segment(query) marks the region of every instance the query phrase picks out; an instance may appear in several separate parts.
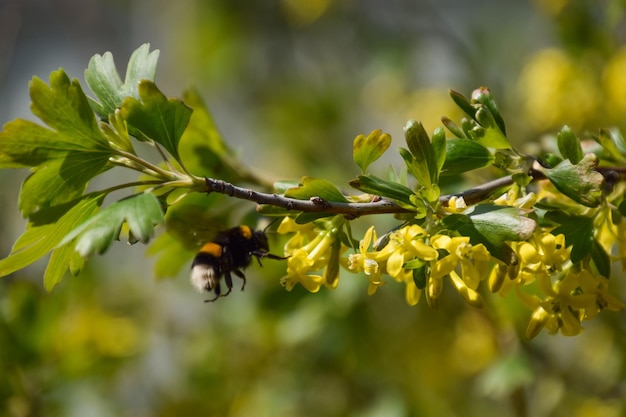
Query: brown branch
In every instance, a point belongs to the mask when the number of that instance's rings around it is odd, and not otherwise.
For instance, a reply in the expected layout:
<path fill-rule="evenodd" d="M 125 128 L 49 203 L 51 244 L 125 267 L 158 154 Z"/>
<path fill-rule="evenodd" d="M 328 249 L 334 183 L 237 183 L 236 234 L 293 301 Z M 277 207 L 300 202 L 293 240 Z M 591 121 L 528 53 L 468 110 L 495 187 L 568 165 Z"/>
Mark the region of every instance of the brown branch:
<path fill-rule="evenodd" d="M 385 198 L 379 198 L 367 203 L 355 203 L 333 202 L 325 200 L 319 197 L 313 197 L 308 200 L 302 200 L 286 197 L 276 194 L 258 192 L 251 189 L 243 188 L 221 180 L 205 178 L 207 192 L 215 192 L 228 195 L 232 197 L 253 201 L 259 204 L 266 204 L 290 210 L 334 214 L 341 214 L 351 218 L 355 218 L 366 215 L 382 214 L 410 213 L 414 211 L 404 208 Z M 514 181 L 512 176 L 504 176 L 459 193 L 440 196 L 439 201 L 446 206 L 452 197 L 463 198 L 467 205 L 473 205 L 483 200 L 490 194 L 501 188 L 512 185 Z M 533 181 L 545 179 L 545 175 L 537 169 L 531 168 L 528 173 Z M 612 168 L 598 167 L 597 171 L 605 175 L 611 170 L 620 174 L 626 174 L 626 168 Z"/>
<path fill-rule="evenodd" d="M 237 198 L 253 201 L 259 204 L 267 204 L 291 210 L 322 213 L 341 214 L 355 218 L 366 215 L 376 214 L 409 213 L 413 211 L 401 207 L 389 200 L 383 198 L 379 200 L 368 203 L 351 203 L 331 202 L 318 197 L 314 197 L 308 200 L 302 200 L 286 197 L 276 194 L 263 193 L 255 191 L 251 189 L 242 188 L 221 180 L 205 178 L 207 190 L 207 192 L 215 192 L 228 195 Z"/>

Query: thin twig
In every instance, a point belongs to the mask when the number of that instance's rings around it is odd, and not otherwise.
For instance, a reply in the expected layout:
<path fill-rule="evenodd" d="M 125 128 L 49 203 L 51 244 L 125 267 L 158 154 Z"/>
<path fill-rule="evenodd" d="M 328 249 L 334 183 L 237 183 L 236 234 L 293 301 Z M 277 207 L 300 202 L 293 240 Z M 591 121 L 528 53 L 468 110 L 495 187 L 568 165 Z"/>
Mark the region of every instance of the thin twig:
<path fill-rule="evenodd" d="M 405 213 L 410 213 L 411 211 L 401 207 L 389 200 L 383 199 L 369 203 L 350 203 L 332 202 L 319 198 L 312 198 L 308 200 L 302 200 L 286 197 L 276 194 L 263 193 L 255 191 L 251 189 L 242 188 L 221 180 L 205 178 L 207 190 L 207 192 L 215 192 L 228 195 L 232 197 L 253 201 L 259 204 L 267 204 L 291 210 L 307 212 L 316 212 L 347 215 L 353 217 L 374 214 Z"/>
<path fill-rule="evenodd" d="M 392 214 L 411 213 L 412 211 L 402 207 L 392 201 L 385 198 L 373 199 L 372 202 L 362 203 L 331 202 L 318 197 L 314 197 L 308 200 L 302 200 L 286 197 L 276 194 L 264 193 L 236 186 L 223 180 L 205 178 L 207 192 L 215 192 L 228 195 L 232 197 L 253 201 L 259 204 L 266 204 L 291 210 L 306 212 L 311 212 L 335 214 L 342 214 L 354 218 L 366 215 L 379 214 Z M 452 197 L 463 198 L 467 205 L 473 205 L 485 199 L 490 194 L 497 190 L 514 184 L 513 176 L 505 176 L 485 183 L 459 193 L 444 195 L 439 198 L 440 203 L 446 206 Z M 531 168 L 528 173 L 532 181 L 546 179 L 545 175 L 537 169 Z M 621 174 L 626 173 L 626 169 L 598 167 L 596 170 L 604 174 L 609 171 L 615 171 Z"/>

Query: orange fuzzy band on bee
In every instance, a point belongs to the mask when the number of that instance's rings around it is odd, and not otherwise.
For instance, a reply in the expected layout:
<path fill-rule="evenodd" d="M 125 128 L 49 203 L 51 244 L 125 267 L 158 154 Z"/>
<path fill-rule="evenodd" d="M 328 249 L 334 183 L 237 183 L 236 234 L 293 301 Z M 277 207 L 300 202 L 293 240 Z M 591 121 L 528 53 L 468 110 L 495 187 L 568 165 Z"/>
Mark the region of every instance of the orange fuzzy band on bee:
<path fill-rule="evenodd" d="M 248 226 L 244 225 L 239 227 L 242 235 L 245 239 L 251 239 L 252 237 L 253 232 L 251 228 Z"/>
<path fill-rule="evenodd" d="M 202 246 L 202 247 L 199 252 L 207 254 L 215 257 L 219 257 L 222 255 L 223 247 L 220 245 L 216 243 L 212 242 L 209 242 Z"/>

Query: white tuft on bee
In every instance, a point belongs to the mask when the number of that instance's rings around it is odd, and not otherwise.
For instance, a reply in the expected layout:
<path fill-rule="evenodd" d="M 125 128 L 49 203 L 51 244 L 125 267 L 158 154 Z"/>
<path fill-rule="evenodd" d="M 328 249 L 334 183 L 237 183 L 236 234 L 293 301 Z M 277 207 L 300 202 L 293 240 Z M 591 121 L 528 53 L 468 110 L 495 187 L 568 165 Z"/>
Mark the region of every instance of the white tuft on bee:
<path fill-rule="evenodd" d="M 198 264 L 193 267 L 191 273 L 191 282 L 194 287 L 200 292 L 207 291 L 211 291 L 217 284 L 219 279 L 214 268 L 208 265 L 202 264 Z"/>

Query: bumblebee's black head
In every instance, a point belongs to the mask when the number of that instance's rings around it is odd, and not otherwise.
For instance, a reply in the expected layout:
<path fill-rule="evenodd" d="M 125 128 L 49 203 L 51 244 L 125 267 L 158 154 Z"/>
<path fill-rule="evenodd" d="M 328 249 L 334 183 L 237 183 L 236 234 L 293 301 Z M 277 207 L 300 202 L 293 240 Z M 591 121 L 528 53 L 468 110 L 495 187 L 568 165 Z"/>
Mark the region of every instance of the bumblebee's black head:
<path fill-rule="evenodd" d="M 254 231 L 252 235 L 252 239 L 255 246 L 259 249 L 266 252 L 269 252 L 269 246 L 267 236 L 264 231 Z"/>

